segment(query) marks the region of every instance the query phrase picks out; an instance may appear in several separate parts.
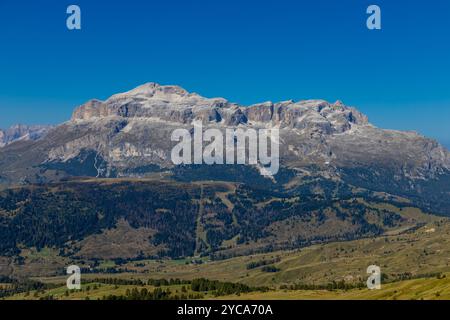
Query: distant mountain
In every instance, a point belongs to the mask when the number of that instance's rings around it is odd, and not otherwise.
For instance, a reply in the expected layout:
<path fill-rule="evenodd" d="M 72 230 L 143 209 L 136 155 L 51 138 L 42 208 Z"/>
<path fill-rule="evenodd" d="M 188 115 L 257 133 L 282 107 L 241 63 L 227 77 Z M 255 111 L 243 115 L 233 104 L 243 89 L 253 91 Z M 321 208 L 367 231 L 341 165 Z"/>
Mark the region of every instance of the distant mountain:
<path fill-rule="evenodd" d="M 117 94 L 104 101 L 92 100 L 77 108 L 70 120 L 56 127 L 38 141 L 21 141 L 10 144 L 0 150 L 0 180 L 4 183 L 44 183 L 76 176 L 107 177 L 144 177 L 155 172 L 165 172 L 178 180 L 223 180 L 251 184 L 285 192 L 293 192 L 311 181 L 319 181 L 315 192 L 331 197 L 341 197 L 343 190 L 366 190 L 373 192 L 383 192 L 408 199 L 427 211 L 450 215 L 450 152 L 435 141 L 415 133 L 380 129 L 370 124 L 367 117 L 356 109 L 345 105 L 341 102 L 331 103 L 321 100 L 268 102 L 247 106 L 238 105 L 221 98 L 205 98 L 176 86 L 162 86 L 155 83 L 148 83 L 125 93 Z M 178 128 L 192 129 L 194 120 L 201 120 L 205 128 L 215 128 L 222 131 L 228 128 L 271 128 L 276 127 L 280 129 L 280 156 L 281 170 L 272 180 L 259 177 L 256 167 L 239 168 L 235 166 L 174 166 L 170 158 L 171 150 L 176 143 L 171 141 L 171 133 Z M 336 189 L 330 190 L 326 183 L 337 184 Z"/>
<path fill-rule="evenodd" d="M 8 144 L 12 143 L 16 141 L 24 141 L 31 140 L 33 141 L 42 138 L 53 126 L 40 125 L 36 125 L 28 126 L 29 125 L 16 124 L 5 130 L 0 129 L 0 147 L 3 147 Z"/>

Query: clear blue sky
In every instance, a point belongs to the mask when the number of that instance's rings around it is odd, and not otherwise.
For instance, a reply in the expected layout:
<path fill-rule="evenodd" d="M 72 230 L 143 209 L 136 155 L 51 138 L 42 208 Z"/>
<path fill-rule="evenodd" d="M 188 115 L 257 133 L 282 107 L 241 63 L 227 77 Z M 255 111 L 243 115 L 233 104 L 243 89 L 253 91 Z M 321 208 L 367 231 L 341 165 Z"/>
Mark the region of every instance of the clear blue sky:
<path fill-rule="evenodd" d="M 74 107 L 92 98 L 104 99 L 111 95 L 150 81 L 178 85 L 206 96 L 222 96 L 234 102 L 249 104 L 269 100 L 320 98 L 332 101 L 339 99 L 360 109 L 379 127 L 412 130 L 437 138 L 450 147 L 450 0 L 415 1 L 411 0 L 289 0 L 185 0 L 157 1 L 129 0 L 125 1 L 75 0 L 40 1 L 0 0 L 0 128 L 16 123 L 58 123 L 68 119 Z M 382 31 L 369 31 L 366 27 L 366 7 L 376 3 L 382 8 Z M 66 7 L 71 4 L 80 5 L 82 12 L 82 31 L 66 30 Z"/>

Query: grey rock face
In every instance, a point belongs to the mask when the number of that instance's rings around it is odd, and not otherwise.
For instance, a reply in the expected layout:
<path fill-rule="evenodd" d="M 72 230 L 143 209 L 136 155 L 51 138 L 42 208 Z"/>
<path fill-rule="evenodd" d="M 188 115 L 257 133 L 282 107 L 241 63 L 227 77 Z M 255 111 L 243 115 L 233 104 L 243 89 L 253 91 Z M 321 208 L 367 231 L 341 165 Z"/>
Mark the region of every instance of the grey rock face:
<path fill-rule="evenodd" d="M 194 93 L 189 93 L 178 86 L 163 86 L 153 83 L 149 83 L 128 92 L 115 95 L 105 101 L 92 100 L 76 109 L 72 117 L 72 121 L 83 120 L 93 120 L 100 118 L 117 116 L 125 118 L 142 118 L 162 120 L 182 124 L 189 124 L 195 120 L 201 120 L 204 124 L 211 123 L 221 123 L 227 126 L 233 126 L 244 125 L 248 122 L 266 126 L 277 126 L 281 128 L 316 129 L 326 134 L 341 133 L 349 130 L 352 124 L 364 125 L 369 123 L 367 118 L 355 109 L 347 107 L 340 102 L 333 104 L 320 100 L 312 100 L 297 102 L 291 101 L 276 103 L 269 102 L 248 106 L 242 106 L 229 102 L 222 98 L 207 99 Z"/>
<path fill-rule="evenodd" d="M 3 147 L 7 145 L 16 141 L 20 141 L 37 140 L 45 136 L 52 126 L 37 125 L 31 126 L 18 124 L 10 127 L 10 128 L 4 131 L 0 129 L 0 147 Z"/>
<path fill-rule="evenodd" d="M 71 120 L 66 126 L 68 131 L 80 132 L 80 137 L 64 146 L 53 148 L 49 154 L 49 159 L 67 159 L 78 153 L 80 148 L 92 148 L 99 151 L 108 162 L 123 167 L 128 166 L 134 156 L 142 163 L 170 167 L 170 132 L 180 127 L 192 127 L 193 120 L 201 120 L 205 126 L 215 127 L 223 130 L 228 127 L 280 128 L 282 162 L 289 167 L 300 167 L 310 165 L 322 166 L 328 170 L 337 166 L 371 165 L 375 163 L 388 166 L 412 177 L 431 176 L 450 168 L 450 159 L 448 151 L 437 143 L 415 133 L 384 130 L 377 128 L 370 124 L 367 117 L 354 108 L 346 106 L 340 101 L 332 104 L 322 100 L 290 101 L 276 103 L 268 102 L 247 106 L 241 106 L 220 98 L 207 99 L 176 86 L 163 86 L 153 83 L 149 83 L 125 93 L 115 95 L 105 101 L 93 100 L 76 109 Z M 86 129 L 98 131 L 95 135 L 81 134 Z M 108 128 L 115 123 L 120 123 L 113 132 L 107 133 Z"/>

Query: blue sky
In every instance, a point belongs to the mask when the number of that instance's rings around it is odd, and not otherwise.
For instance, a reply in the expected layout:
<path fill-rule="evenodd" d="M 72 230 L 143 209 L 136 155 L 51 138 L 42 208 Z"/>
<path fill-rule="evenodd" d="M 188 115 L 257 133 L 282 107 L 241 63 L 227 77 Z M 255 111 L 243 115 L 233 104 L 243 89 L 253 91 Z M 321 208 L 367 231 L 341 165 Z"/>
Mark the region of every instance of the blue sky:
<path fill-rule="evenodd" d="M 151 81 L 167 84 L 176 84 L 205 96 L 222 96 L 234 102 L 249 104 L 269 100 L 321 98 L 334 102 L 339 99 L 367 114 L 372 122 L 379 127 L 416 131 L 436 138 L 450 147 L 450 21 L 450 2 L 446 0 L 414 1 L 400 0 L 304 0 L 195 0 L 149 1 L 136 0 L 118 1 L 84 0 L 59 1 L 42 0 L 38 1 L 0 0 L 0 127 L 6 127 L 14 123 L 57 123 L 67 120 L 76 106 L 92 98 L 104 99 L 111 95 Z M 82 31 L 69 31 L 66 27 L 66 7 L 71 4 L 80 5 L 82 12 Z M 366 28 L 366 8 L 371 4 L 380 5 L 382 12 L 382 31 L 371 31 Z"/>

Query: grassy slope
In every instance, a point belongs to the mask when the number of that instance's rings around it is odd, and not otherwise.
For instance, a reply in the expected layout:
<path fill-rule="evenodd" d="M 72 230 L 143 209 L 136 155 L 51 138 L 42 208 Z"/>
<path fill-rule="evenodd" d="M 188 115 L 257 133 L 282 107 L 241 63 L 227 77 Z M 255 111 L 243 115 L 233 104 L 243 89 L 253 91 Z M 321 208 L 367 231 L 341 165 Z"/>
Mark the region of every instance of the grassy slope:
<path fill-rule="evenodd" d="M 120 296 L 125 294 L 128 289 L 131 290 L 135 288 L 141 289 L 145 288 L 150 291 L 154 290 L 156 287 L 150 285 L 140 286 L 138 287 L 134 285 L 118 285 L 98 283 L 90 283 L 88 284 L 83 284 L 80 290 L 76 290 L 68 291 L 65 285 L 63 286 L 52 289 L 46 290 L 43 292 L 30 291 L 29 293 L 25 293 L 17 294 L 11 297 L 6 298 L 6 300 L 39 300 L 41 297 L 45 297 L 50 295 L 57 300 L 85 300 L 87 297 L 92 300 L 96 300 L 101 299 L 105 296 L 112 295 Z M 183 286 L 188 289 L 185 294 L 194 293 L 193 291 L 189 289 L 189 285 L 173 285 L 171 286 L 159 286 L 163 290 L 170 289 L 171 292 L 178 295 L 182 293 L 182 288 Z M 211 297 L 206 294 L 205 297 Z"/>
<path fill-rule="evenodd" d="M 428 278 L 408 280 L 391 283 L 383 284 L 381 290 L 355 289 L 346 291 L 342 290 L 326 291 L 328 290 L 272 290 L 268 292 L 254 292 L 245 294 L 225 296 L 214 298 L 211 292 L 204 293 L 205 299 L 256 300 L 314 300 L 318 299 L 365 300 L 403 300 L 420 299 L 429 300 L 450 300 L 450 274 L 446 274 L 446 277 L 441 279 L 435 278 Z M 87 298 L 96 300 L 108 295 L 124 295 L 127 289 L 131 290 L 137 286 L 129 285 L 113 285 L 93 283 L 83 285 L 81 291 L 72 291 L 68 296 L 64 293 L 68 290 L 64 286 L 38 293 L 32 291 L 27 294 L 18 294 L 12 297 L 6 298 L 9 300 L 20 300 L 24 299 L 35 300 L 45 296 L 52 295 L 54 299 L 73 300 L 83 300 Z M 182 285 L 175 286 L 163 286 L 160 288 L 165 289 L 169 288 L 173 294 L 180 294 Z M 147 288 L 149 291 L 156 288 L 152 286 L 141 286 L 137 289 Z M 187 293 L 194 293 L 189 289 L 189 285 L 185 285 L 188 289 Z"/>
<path fill-rule="evenodd" d="M 446 300 L 450 300 L 450 274 L 447 274 L 445 278 L 441 279 L 433 278 L 416 279 L 384 284 L 380 290 L 370 290 L 365 288 L 361 289 L 354 289 L 346 291 L 340 290 L 333 291 L 319 290 L 297 290 L 299 291 L 284 290 L 272 291 L 264 293 L 258 292 L 246 294 L 230 296 L 220 297 L 222 299 L 228 299 L 237 300 L 241 299 L 256 300 L 317 300 L 315 299 L 330 300 L 340 299 L 343 300 L 417 300 L 421 299 L 428 300 L 435 300 L 439 299 Z"/>

